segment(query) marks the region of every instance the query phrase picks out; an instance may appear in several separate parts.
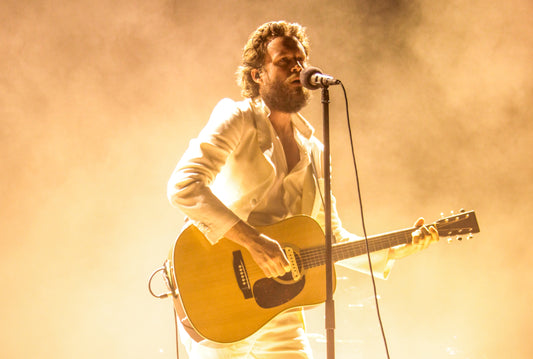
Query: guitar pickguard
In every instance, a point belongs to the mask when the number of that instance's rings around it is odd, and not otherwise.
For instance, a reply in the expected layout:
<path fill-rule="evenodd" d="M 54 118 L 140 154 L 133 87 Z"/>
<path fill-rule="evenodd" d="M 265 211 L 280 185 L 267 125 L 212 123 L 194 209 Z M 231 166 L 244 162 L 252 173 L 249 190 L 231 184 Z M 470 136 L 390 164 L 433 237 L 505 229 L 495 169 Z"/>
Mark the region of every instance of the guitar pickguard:
<path fill-rule="evenodd" d="M 283 284 L 271 278 L 264 278 L 260 279 L 254 283 L 253 288 L 254 298 L 259 306 L 266 309 L 275 307 L 284 304 L 293 298 L 301 292 L 305 285 L 305 277 L 302 277 L 300 281 L 290 284 Z M 287 272 L 286 276 L 291 276 L 291 274 Z"/>

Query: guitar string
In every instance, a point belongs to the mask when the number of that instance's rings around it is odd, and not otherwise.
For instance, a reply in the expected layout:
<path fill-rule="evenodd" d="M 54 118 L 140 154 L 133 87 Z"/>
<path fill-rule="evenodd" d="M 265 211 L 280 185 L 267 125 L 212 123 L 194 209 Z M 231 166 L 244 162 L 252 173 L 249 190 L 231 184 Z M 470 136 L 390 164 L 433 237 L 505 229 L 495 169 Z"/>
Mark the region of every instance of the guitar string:
<path fill-rule="evenodd" d="M 377 250 L 388 248 L 402 244 L 410 243 L 411 234 L 416 228 L 405 229 L 405 230 L 384 235 L 383 238 L 376 238 L 369 245 L 369 249 L 373 252 Z M 366 248 L 365 243 L 362 241 L 350 242 L 343 242 L 339 243 L 333 247 L 335 260 L 340 260 L 357 256 L 366 253 Z M 300 250 L 300 256 L 303 262 L 310 265 L 304 265 L 304 268 L 307 268 L 324 264 L 325 247 L 321 246 L 309 248 Z M 453 228 L 448 228 L 449 233 L 447 235 L 454 233 L 460 234 L 473 231 L 469 227 L 459 229 L 451 227 Z M 442 236 L 447 231 L 438 223 L 434 223 L 430 225 L 433 225 L 437 227 Z M 459 219 L 455 219 L 456 223 Z"/>
<path fill-rule="evenodd" d="M 392 247 L 397 245 L 409 243 L 412 232 L 417 228 L 411 228 L 380 236 L 372 240 L 369 246 L 371 252 Z M 333 248 L 333 255 L 334 261 L 345 259 L 365 254 L 366 252 L 366 246 L 363 240 L 336 243 Z M 321 246 L 302 249 L 298 252 L 302 269 L 307 269 L 323 265 L 325 264 L 325 247 Z M 259 268 L 248 268 L 248 275 L 262 274 L 264 272 Z M 439 223 L 434 223 L 431 225 L 436 225 Z"/>
<path fill-rule="evenodd" d="M 333 247 L 333 257 L 335 261 L 353 257 L 366 253 L 366 247 L 364 241 L 356 241 L 352 242 L 343 242 L 339 243 Z M 303 270 L 323 265 L 325 264 L 325 247 L 321 246 L 301 249 L 299 255 Z M 399 232 L 388 234 L 383 238 L 376 238 L 370 246 L 372 252 L 373 251 L 388 248 L 397 245 L 407 243 L 411 233 L 415 229 L 409 229 Z M 248 275 L 253 276 L 258 275 L 260 276 L 263 272 L 258 266 L 247 269 Z"/>
<path fill-rule="evenodd" d="M 397 245 L 409 243 L 411 234 L 416 228 L 407 229 L 379 236 L 373 240 L 369 245 L 369 249 L 372 253 L 377 250 L 389 248 Z M 345 259 L 365 254 L 366 252 L 366 243 L 362 240 L 350 242 L 341 242 L 333 245 L 333 253 L 334 261 Z M 299 251 L 300 262 L 303 269 L 317 267 L 325 264 L 325 246 L 318 246 L 316 247 L 306 248 Z M 443 227 L 447 227 L 450 223 L 462 221 L 457 215 L 454 220 L 450 222 L 449 218 L 431 224 L 438 228 L 439 232 L 445 232 Z M 249 275 L 261 274 L 264 272 L 258 267 L 255 269 L 251 268 L 247 270 Z M 468 232 L 473 229 L 465 226 L 466 232 L 462 229 L 455 229 L 456 233 Z M 470 218 L 469 212 L 463 218 Z M 448 229 L 452 230 L 454 226 Z"/>
<path fill-rule="evenodd" d="M 369 246 L 371 252 L 378 250 L 392 247 L 397 245 L 409 243 L 410 235 L 417 228 L 411 228 L 379 236 L 373 239 Z M 333 249 L 334 260 L 336 261 L 361 255 L 366 254 L 366 245 L 363 240 L 335 243 Z M 297 251 L 303 269 L 317 267 L 325 264 L 325 246 L 317 246 L 315 247 L 307 248 Z M 451 231 L 447 235 L 451 235 L 452 231 L 458 234 L 466 232 L 472 232 L 474 225 L 470 224 L 469 226 L 465 225 L 460 229 L 455 228 L 460 220 L 457 216 L 452 222 L 447 218 L 432 224 L 437 227 L 441 235 L 446 235 L 440 232 L 444 232 Z M 246 269 L 249 276 L 264 276 L 263 272 L 257 265 Z M 463 218 L 471 218 L 468 212 Z M 454 225 L 446 230 L 444 227 L 449 227 L 454 221 Z"/>
<path fill-rule="evenodd" d="M 355 242 L 345 242 L 334 245 L 333 254 L 335 261 L 353 257 L 366 253 L 366 247 L 364 241 L 357 241 Z M 409 242 L 410 234 L 414 229 L 409 229 L 401 232 L 387 235 L 387 237 L 375 240 L 370 247 L 372 251 L 383 249 L 406 243 Z M 304 268 L 309 268 L 325 264 L 325 247 L 313 247 L 300 250 L 300 257 Z"/>

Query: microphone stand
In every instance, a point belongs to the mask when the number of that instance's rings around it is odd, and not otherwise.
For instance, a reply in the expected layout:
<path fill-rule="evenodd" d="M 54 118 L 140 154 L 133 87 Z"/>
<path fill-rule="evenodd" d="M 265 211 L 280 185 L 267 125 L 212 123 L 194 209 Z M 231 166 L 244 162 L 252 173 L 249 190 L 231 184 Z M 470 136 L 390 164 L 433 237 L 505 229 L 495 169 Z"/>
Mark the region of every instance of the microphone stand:
<path fill-rule="evenodd" d="M 326 249 L 325 253 L 326 275 L 326 291 L 325 314 L 325 325 L 327 337 L 327 359 L 335 359 L 335 310 L 333 296 L 333 279 L 332 242 L 331 207 L 331 185 L 330 162 L 330 144 L 329 121 L 329 90 L 327 85 L 322 88 L 323 125 L 324 159 L 323 159 L 325 187 L 324 193 L 325 199 L 325 235 Z"/>

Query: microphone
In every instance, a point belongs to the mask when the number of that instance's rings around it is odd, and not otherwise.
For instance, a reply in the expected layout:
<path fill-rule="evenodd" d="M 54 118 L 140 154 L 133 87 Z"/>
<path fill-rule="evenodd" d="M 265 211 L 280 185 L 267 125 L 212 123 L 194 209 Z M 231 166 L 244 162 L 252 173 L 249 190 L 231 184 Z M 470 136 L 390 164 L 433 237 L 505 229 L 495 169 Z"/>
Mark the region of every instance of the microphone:
<path fill-rule="evenodd" d="M 327 87 L 331 85 L 336 85 L 341 83 L 341 81 L 336 79 L 331 76 L 322 73 L 322 71 L 318 68 L 309 66 L 302 70 L 300 74 L 300 81 L 304 87 L 313 90 L 323 87 Z"/>

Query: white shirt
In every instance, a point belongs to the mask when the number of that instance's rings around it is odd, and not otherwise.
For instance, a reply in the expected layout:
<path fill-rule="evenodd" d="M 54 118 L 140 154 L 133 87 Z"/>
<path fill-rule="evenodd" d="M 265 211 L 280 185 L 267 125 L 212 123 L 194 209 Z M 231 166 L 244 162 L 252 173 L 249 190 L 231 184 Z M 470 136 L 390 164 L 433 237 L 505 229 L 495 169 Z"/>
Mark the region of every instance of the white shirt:
<path fill-rule="evenodd" d="M 307 168 L 310 162 L 306 149 L 300 140 L 296 129 L 294 129 L 295 137 L 299 152 L 299 161 L 289 173 L 288 166 L 283 146 L 270 121 L 268 122 L 272 140 L 272 146 L 268 155 L 275 170 L 275 179 L 267 194 L 262 199 L 248 217 L 248 222 L 253 226 L 268 225 L 277 222 L 287 217 L 301 213 L 302 190 Z"/>

